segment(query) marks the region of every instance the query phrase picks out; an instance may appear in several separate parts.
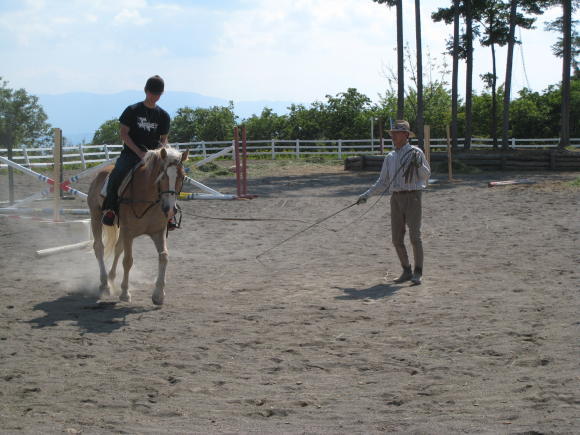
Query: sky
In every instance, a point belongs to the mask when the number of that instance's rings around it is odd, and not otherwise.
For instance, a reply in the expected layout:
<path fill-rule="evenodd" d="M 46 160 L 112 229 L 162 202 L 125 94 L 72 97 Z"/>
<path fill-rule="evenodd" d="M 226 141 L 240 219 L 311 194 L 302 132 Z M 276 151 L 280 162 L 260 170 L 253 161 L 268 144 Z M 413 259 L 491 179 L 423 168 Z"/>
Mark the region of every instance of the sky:
<path fill-rule="evenodd" d="M 232 100 L 279 100 L 308 103 L 355 88 L 375 101 L 388 88 L 387 77 L 389 70 L 396 71 L 396 10 L 367 0 L 0 0 L 0 75 L 12 89 L 23 88 L 32 94 L 58 94 L 72 92 L 110 93 L 142 89 L 147 77 L 159 73 L 165 80 L 167 90 L 192 92 Z M 544 32 L 544 22 L 561 14 L 560 9 L 551 9 L 538 19 L 535 31 L 521 31 L 522 48 L 515 48 L 513 86 L 515 92 L 525 86 L 540 91 L 561 80 L 561 60 L 552 55 L 550 47 L 558 37 L 554 32 Z M 434 59 L 433 64 L 442 65 L 445 42 L 453 27 L 431 21 L 430 16 L 437 7 L 446 6 L 451 1 L 422 0 L 423 51 Z M 491 70 L 490 49 L 475 46 L 475 92 L 484 88 L 478 76 Z M 414 0 L 403 0 L 405 40 L 414 51 Z M 503 83 L 506 49 L 497 49 L 498 75 Z M 465 68 L 463 63 L 459 74 L 462 81 Z M 432 78 L 440 78 L 434 70 Z"/>

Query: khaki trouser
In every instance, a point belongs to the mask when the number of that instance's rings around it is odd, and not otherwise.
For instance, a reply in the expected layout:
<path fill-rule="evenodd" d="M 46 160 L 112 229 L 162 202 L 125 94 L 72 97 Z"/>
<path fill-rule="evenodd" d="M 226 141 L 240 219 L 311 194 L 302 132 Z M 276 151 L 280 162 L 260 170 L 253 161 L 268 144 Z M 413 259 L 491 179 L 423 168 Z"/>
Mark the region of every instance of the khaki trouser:
<path fill-rule="evenodd" d="M 410 239 L 413 251 L 413 255 L 415 262 L 415 267 L 423 268 L 423 250 L 421 236 L 421 222 L 422 216 L 421 191 L 412 191 L 408 192 L 394 192 L 391 196 L 390 204 L 391 206 L 391 219 L 392 241 L 402 266 L 405 267 L 410 266 L 409 258 L 404 243 L 404 238 L 407 225 L 409 230 Z"/>

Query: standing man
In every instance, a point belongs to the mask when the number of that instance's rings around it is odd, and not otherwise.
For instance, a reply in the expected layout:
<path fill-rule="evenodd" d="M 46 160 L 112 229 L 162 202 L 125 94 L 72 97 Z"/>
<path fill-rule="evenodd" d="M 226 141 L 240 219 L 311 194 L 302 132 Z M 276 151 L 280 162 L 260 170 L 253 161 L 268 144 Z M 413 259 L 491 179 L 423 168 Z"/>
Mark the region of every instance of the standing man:
<path fill-rule="evenodd" d="M 123 149 L 116 162 L 115 166 L 109 176 L 107 187 L 107 193 L 102 208 L 104 212 L 102 223 L 109 226 L 114 225 L 119 209 L 118 190 L 124 178 L 134 166 L 142 160 L 148 151 L 162 147 L 167 144 L 170 121 L 168 113 L 156 104 L 164 90 L 164 80 L 156 74 L 148 79 L 144 89 L 146 96 L 144 101 L 129 106 L 125 109 L 120 117 L 120 135 L 124 144 Z M 168 225 L 169 230 L 176 228 L 174 223 L 171 219 Z"/>
<path fill-rule="evenodd" d="M 421 200 L 422 190 L 426 188 L 431 172 L 429 164 L 421 149 L 408 143 L 409 137 L 414 137 L 408 122 L 404 120 L 397 120 L 391 130 L 388 131 L 392 139 L 395 149 L 388 154 L 384 160 L 379 178 L 366 192 L 359 196 L 357 204 L 364 204 L 369 197 L 379 190 L 383 191 L 387 189 L 392 194 L 390 202 L 391 214 L 392 241 L 403 269 L 402 275 L 393 281 L 399 284 L 410 280 L 416 285 L 421 284 L 423 268 L 423 250 L 421 236 L 422 205 Z M 408 226 L 415 264 L 414 271 L 412 269 L 404 242 L 406 226 Z"/>

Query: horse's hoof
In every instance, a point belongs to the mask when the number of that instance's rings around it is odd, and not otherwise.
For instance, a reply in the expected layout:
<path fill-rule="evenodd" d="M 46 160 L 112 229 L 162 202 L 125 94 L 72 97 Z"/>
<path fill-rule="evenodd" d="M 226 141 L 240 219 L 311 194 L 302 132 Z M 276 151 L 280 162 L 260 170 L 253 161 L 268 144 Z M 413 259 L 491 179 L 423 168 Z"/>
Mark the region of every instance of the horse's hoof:
<path fill-rule="evenodd" d="M 164 295 L 159 296 L 154 294 L 152 298 L 153 305 L 154 304 L 158 306 L 159 306 L 163 305 L 164 301 Z"/>
<path fill-rule="evenodd" d="M 120 301 L 127 302 L 131 302 L 131 298 L 130 294 L 121 294 L 119 297 Z"/>

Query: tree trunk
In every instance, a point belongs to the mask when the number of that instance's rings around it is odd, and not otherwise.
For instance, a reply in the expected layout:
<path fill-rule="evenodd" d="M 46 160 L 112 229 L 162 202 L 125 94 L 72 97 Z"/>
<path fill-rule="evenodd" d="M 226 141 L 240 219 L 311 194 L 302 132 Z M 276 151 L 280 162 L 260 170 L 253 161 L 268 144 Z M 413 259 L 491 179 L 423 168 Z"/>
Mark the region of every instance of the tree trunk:
<path fill-rule="evenodd" d="M 509 29 L 508 46 L 506 69 L 506 76 L 504 86 L 503 116 L 502 135 L 502 148 L 506 151 L 509 147 L 509 141 L 508 137 L 509 131 L 509 116 L 510 102 L 511 84 L 513 60 L 513 53 L 515 41 L 515 31 L 517 7 L 517 0 L 511 0 L 509 21 L 510 21 Z"/>
<path fill-rule="evenodd" d="M 497 127 L 497 71 L 495 49 L 495 44 L 491 43 L 492 59 L 492 93 L 491 128 L 491 136 L 493 139 L 493 148 L 498 149 Z"/>
<path fill-rule="evenodd" d="M 473 35 L 471 3 L 472 0 L 465 0 L 466 39 L 466 49 L 467 53 L 466 64 L 466 80 L 465 127 L 465 136 L 464 149 L 469 150 L 471 146 L 472 126 L 472 94 L 473 72 Z"/>
<path fill-rule="evenodd" d="M 452 84 L 452 107 L 451 132 L 452 146 L 453 150 L 457 150 L 457 129 L 458 95 L 458 71 L 459 37 L 459 0 L 454 0 L 454 25 L 453 48 Z"/>
<path fill-rule="evenodd" d="M 570 142 L 570 79 L 571 57 L 571 15 L 572 11 L 571 4 L 571 0 L 562 0 L 563 10 L 563 60 L 562 81 L 561 134 L 558 149 L 563 150 Z"/>
<path fill-rule="evenodd" d="M 418 142 L 418 146 L 422 149 L 424 149 L 424 114 L 423 91 L 423 78 L 422 55 L 421 26 L 420 4 L 420 0 L 415 0 L 415 10 L 416 32 L 416 45 L 417 67 L 417 113 L 416 126 Z"/>
<path fill-rule="evenodd" d="M 396 8 L 397 18 L 397 52 L 398 78 L 397 76 L 398 84 L 398 90 L 397 113 L 397 119 L 404 119 L 404 52 L 403 29 L 403 19 L 402 0 L 397 0 Z"/>

